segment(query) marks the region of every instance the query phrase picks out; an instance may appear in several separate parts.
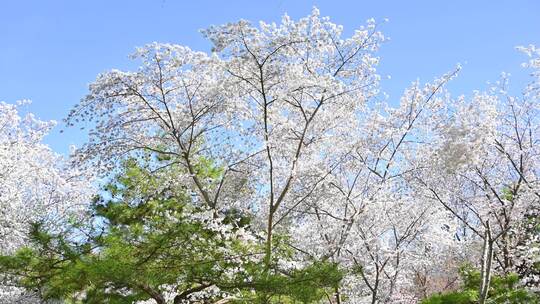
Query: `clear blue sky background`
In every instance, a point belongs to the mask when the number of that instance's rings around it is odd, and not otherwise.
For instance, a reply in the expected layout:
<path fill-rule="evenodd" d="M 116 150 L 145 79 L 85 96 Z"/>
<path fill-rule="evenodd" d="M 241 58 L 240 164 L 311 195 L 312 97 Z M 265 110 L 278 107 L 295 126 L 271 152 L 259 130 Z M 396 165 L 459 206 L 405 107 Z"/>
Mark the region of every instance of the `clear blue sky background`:
<path fill-rule="evenodd" d="M 419 1 L 367 1 L 279 0 L 257 1 L 224 1 L 193 0 L 187 1 L 159 0 L 28 1 L 24 0 L 0 0 L 0 101 L 13 102 L 20 99 L 32 99 L 33 103 L 27 110 L 36 113 L 40 118 L 61 120 L 86 92 L 88 84 L 101 72 L 114 68 L 129 69 L 136 66 L 126 58 L 137 47 L 153 41 L 183 44 L 195 49 L 207 51 L 211 47 L 197 31 L 212 24 L 219 24 L 243 18 L 252 21 L 279 21 L 281 15 L 287 13 L 295 19 L 309 14 L 313 6 L 319 7 L 321 14 L 331 16 L 333 21 L 344 26 L 348 34 L 372 17 L 378 20 L 389 17 L 390 21 L 381 28 L 391 39 L 380 51 L 381 61 L 379 73 L 393 77 L 383 82 L 383 90 L 389 93 L 392 100 L 397 100 L 405 87 L 415 80 L 428 81 L 454 67 L 457 62 L 465 65 L 459 78 L 451 84 L 451 89 L 460 94 L 487 87 L 485 81 L 496 80 L 501 71 L 511 72 L 515 83 L 526 81 L 526 73 L 519 66 L 526 58 L 513 48 L 518 45 L 540 44 L 540 0 L 489 1 L 485 0 Z M 46 140 L 57 152 L 66 153 L 69 143 L 81 144 L 84 140 L 83 133 L 73 130 L 62 135 L 56 129 Z"/>

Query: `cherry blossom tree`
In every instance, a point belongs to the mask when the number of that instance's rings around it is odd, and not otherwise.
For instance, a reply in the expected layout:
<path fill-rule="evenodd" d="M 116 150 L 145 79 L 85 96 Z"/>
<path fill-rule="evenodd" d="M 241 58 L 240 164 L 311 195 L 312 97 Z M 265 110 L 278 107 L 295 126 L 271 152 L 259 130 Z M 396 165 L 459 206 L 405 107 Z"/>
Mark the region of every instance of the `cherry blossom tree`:
<path fill-rule="evenodd" d="M 424 260 L 430 237 L 437 235 L 444 241 L 448 236 L 448 228 L 452 223 L 452 219 L 415 195 L 409 179 L 412 173 L 425 167 L 420 151 L 431 138 L 430 125 L 446 102 L 443 87 L 457 72 L 456 70 L 425 86 L 415 83 L 405 91 L 399 107 L 393 108 L 383 103 L 375 102 L 358 117 L 359 122 L 350 139 L 353 148 L 345 160 L 330 175 L 324 183 L 325 193 L 316 201 L 303 210 L 304 217 L 297 224 L 298 243 L 313 254 L 338 261 L 350 274 L 346 279 L 342 290 L 336 290 L 334 297 L 336 303 L 342 303 L 342 292 L 350 302 L 368 303 L 397 302 L 406 297 L 405 290 L 412 285 L 412 271 L 416 263 Z M 306 235 L 312 236 L 304 242 Z"/>
<path fill-rule="evenodd" d="M 476 92 L 469 101 L 459 97 L 448 112 L 433 145 L 439 147 L 432 150 L 428 169 L 417 179 L 427 191 L 426 195 L 437 202 L 456 217 L 464 225 L 463 230 L 471 232 L 471 240 L 482 240 L 480 255 L 482 283 L 480 287 L 480 303 L 486 303 L 493 267 L 504 274 L 515 271 L 515 248 L 520 239 L 518 228 L 526 217 L 527 212 L 537 207 L 540 202 L 538 187 L 539 145 L 539 126 L 537 81 L 529 85 L 519 97 L 511 96 L 508 92 L 508 82 L 504 74 L 502 79 L 491 91 L 484 93 Z M 529 66 L 538 69 L 537 59 L 532 59 Z M 532 74 L 537 80 L 538 72 Z M 529 48 L 528 52 L 533 52 L 535 48 Z"/>
<path fill-rule="evenodd" d="M 89 95 L 74 109 L 67 121 L 72 124 L 79 120 L 91 120 L 97 124 L 90 141 L 79 153 L 81 161 L 89 160 L 106 168 L 123 156 L 149 151 L 172 156 L 172 161 L 186 167 L 187 174 L 177 177 L 195 184 L 200 202 L 216 210 L 233 206 L 255 210 L 266 234 L 266 250 L 264 262 L 268 271 L 272 263 L 272 238 L 276 229 L 281 229 L 297 208 L 319 199 L 322 182 L 354 151 L 349 137 L 357 132 L 357 118 L 368 99 L 377 94 L 378 77 L 374 72 L 378 59 L 372 54 L 383 39 L 372 20 L 350 38 L 341 38 L 342 28 L 319 16 L 315 9 L 311 15 L 296 22 L 285 16 L 280 25 L 261 23 L 258 28 L 244 21 L 207 29 L 203 32 L 214 44 L 213 53 L 209 55 L 176 45 L 153 44 L 139 50 L 134 56 L 143 60 L 143 67 L 137 72 L 113 71 L 99 76 L 91 86 Z M 221 177 L 212 181 L 199 180 L 195 172 L 197 164 L 204 157 L 216 159 L 225 169 Z"/>
<path fill-rule="evenodd" d="M 0 103 L 0 254 L 4 255 L 12 253 L 27 242 L 28 231 L 32 222 L 40 222 L 51 229 L 57 228 L 69 220 L 78 217 L 89 200 L 89 196 L 92 192 L 91 179 L 86 173 L 69 166 L 60 155 L 53 152 L 49 147 L 42 143 L 43 138 L 56 123 L 37 120 L 32 114 L 20 115 L 21 108 L 29 101 L 23 101 L 15 104 Z M 13 286 L 14 277 L 2 274 L 0 286 L 0 303 L 28 303 L 35 300 L 34 295 Z"/>

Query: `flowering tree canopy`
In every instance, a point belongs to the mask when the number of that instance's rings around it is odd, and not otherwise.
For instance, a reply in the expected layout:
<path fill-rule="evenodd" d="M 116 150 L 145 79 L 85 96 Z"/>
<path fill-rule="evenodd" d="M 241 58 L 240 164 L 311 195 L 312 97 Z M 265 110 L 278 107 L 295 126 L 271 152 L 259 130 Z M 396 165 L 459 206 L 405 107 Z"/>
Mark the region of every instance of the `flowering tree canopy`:
<path fill-rule="evenodd" d="M 54 230 L 59 228 L 70 220 L 80 217 L 89 201 L 92 190 L 91 182 L 87 173 L 69 165 L 64 159 L 42 143 L 42 139 L 54 125 L 54 122 L 46 122 L 38 120 L 31 113 L 24 116 L 19 115 L 20 108 L 28 101 L 24 101 L 14 104 L 0 103 L 0 173 L 1 177 L 0 190 L 0 253 L 5 255 L 12 253 L 27 242 L 30 224 L 38 221 L 50 229 Z M 21 290 L 13 287 L 12 276 L 1 276 L 0 288 L 0 303 L 13 303 L 17 301 L 29 301 Z"/>
<path fill-rule="evenodd" d="M 91 168 L 101 178 L 116 178 L 99 202 L 94 201 L 91 214 L 105 220 L 79 230 L 91 233 L 84 246 L 72 242 L 69 248 L 79 254 L 70 262 L 94 261 L 84 266 L 98 268 L 115 260 L 128 266 L 121 279 L 115 279 L 119 268 L 108 274 L 99 272 L 73 289 L 54 289 L 50 282 L 30 280 L 24 286 L 50 292 L 45 297 L 63 299 L 151 301 L 159 303 L 230 303 L 245 301 L 265 303 L 416 303 L 437 293 L 455 292 L 449 295 L 483 303 L 498 296 L 513 297 L 506 289 L 524 286 L 522 298 L 531 301 L 538 279 L 539 222 L 534 220 L 540 209 L 540 112 L 540 52 L 533 46 L 519 48 L 531 57 L 525 67 L 532 69 L 532 80 L 518 96 L 511 94 L 505 74 L 494 87 L 465 96 L 452 96 L 445 85 L 459 74 L 459 66 L 428 83 L 413 82 L 398 101 L 388 100 L 380 90 L 377 51 L 385 39 L 374 19 L 345 38 L 342 29 L 314 9 L 311 15 L 296 21 L 285 15 L 279 24 L 239 22 L 211 27 L 201 32 L 213 45 L 209 53 L 174 44 L 153 43 L 137 49 L 132 58 L 142 63 L 137 71 L 110 71 L 99 75 L 65 121 L 69 125 L 91 125 L 89 142 L 73 152 L 70 164 L 56 165 L 54 154 L 39 142 L 49 125 L 30 118 L 23 128 L 13 106 L 3 105 L 6 118 L 16 122 L 6 132 L 6 147 L 16 146 L 20 153 L 6 152 L 5 168 L 17 167 L 5 182 L 5 189 L 12 189 L 22 176 L 28 178 L 22 192 L 11 194 L 26 199 L 10 200 L 10 204 L 32 204 L 35 215 L 62 216 L 88 201 L 85 181 L 77 175 Z M 23 225 L 4 255 L 25 244 L 24 232 L 35 218 L 15 207 L 0 229 L 12 229 L 9 220 Z M 189 267 L 175 260 L 179 256 L 193 263 L 207 260 L 199 255 L 203 251 L 214 260 L 212 268 Z M 6 257 L 7 270 L 30 264 L 20 250 L 13 260 Z M 50 266 L 34 248 L 48 247 L 38 240 L 27 248 L 38 261 Z M 65 232 L 39 228 L 60 245 Z M 63 281 L 73 273 L 68 264 L 52 277 Z M 54 197 L 45 204 L 43 191 L 54 189 Z M 41 158 L 49 161 L 38 161 L 42 175 L 28 167 Z M 170 266 L 169 272 L 157 272 L 152 267 Z M 19 276 L 28 276 L 32 269 L 26 268 Z"/>

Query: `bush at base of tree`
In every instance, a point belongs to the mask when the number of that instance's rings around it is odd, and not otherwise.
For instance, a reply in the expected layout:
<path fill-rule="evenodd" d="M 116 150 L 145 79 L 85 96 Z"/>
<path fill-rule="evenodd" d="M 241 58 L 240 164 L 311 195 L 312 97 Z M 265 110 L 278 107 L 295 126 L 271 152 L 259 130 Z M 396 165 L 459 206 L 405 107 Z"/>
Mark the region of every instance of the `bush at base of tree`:
<path fill-rule="evenodd" d="M 518 275 L 514 274 L 506 275 L 494 275 L 491 280 L 487 303 L 513 304 L 534 303 L 539 303 L 540 300 L 538 296 L 521 287 Z M 462 290 L 443 294 L 437 294 L 423 300 L 420 304 L 476 304 L 479 298 L 479 288 L 481 281 L 481 276 L 479 271 L 469 266 L 464 266 L 461 270 L 461 274 L 463 282 Z"/>

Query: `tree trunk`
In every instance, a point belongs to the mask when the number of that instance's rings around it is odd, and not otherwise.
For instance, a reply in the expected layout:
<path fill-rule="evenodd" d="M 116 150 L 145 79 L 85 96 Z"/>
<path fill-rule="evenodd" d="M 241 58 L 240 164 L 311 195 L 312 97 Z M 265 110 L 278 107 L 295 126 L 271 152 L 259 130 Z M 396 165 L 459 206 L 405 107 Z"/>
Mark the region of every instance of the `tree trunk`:
<path fill-rule="evenodd" d="M 486 224 L 486 229 L 484 237 L 483 251 L 481 273 L 481 280 L 480 293 L 479 304 L 485 304 L 487 299 L 490 285 L 491 277 L 491 272 L 493 256 L 493 245 L 494 243 L 492 239 L 489 221 Z"/>
<path fill-rule="evenodd" d="M 339 289 L 339 287 L 336 287 L 335 290 L 335 294 L 336 304 L 340 304 L 342 303 L 341 300 L 341 295 Z"/>
<path fill-rule="evenodd" d="M 165 298 L 159 292 L 144 284 L 141 284 L 137 286 L 146 293 L 154 300 L 155 300 L 157 304 L 166 304 Z"/>
<path fill-rule="evenodd" d="M 375 282 L 374 286 L 372 290 L 372 299 L 371 304 L 376 304 L 377 302 L 377 296 L 379 281 L 379 271 L 380 270 L 376 269 L 376 275 Z"/>
<path fill-rule="evenodd" d="M 265 272 L 269 271 L 271 266 L 272 252 L 272 245 L 273 223 L 273 208 L 274 207 L 270 206 L 270 212 L 268 216 L 267 223 L 267 235 L 265 253 L 264 263 L 265 265 Z"/>

